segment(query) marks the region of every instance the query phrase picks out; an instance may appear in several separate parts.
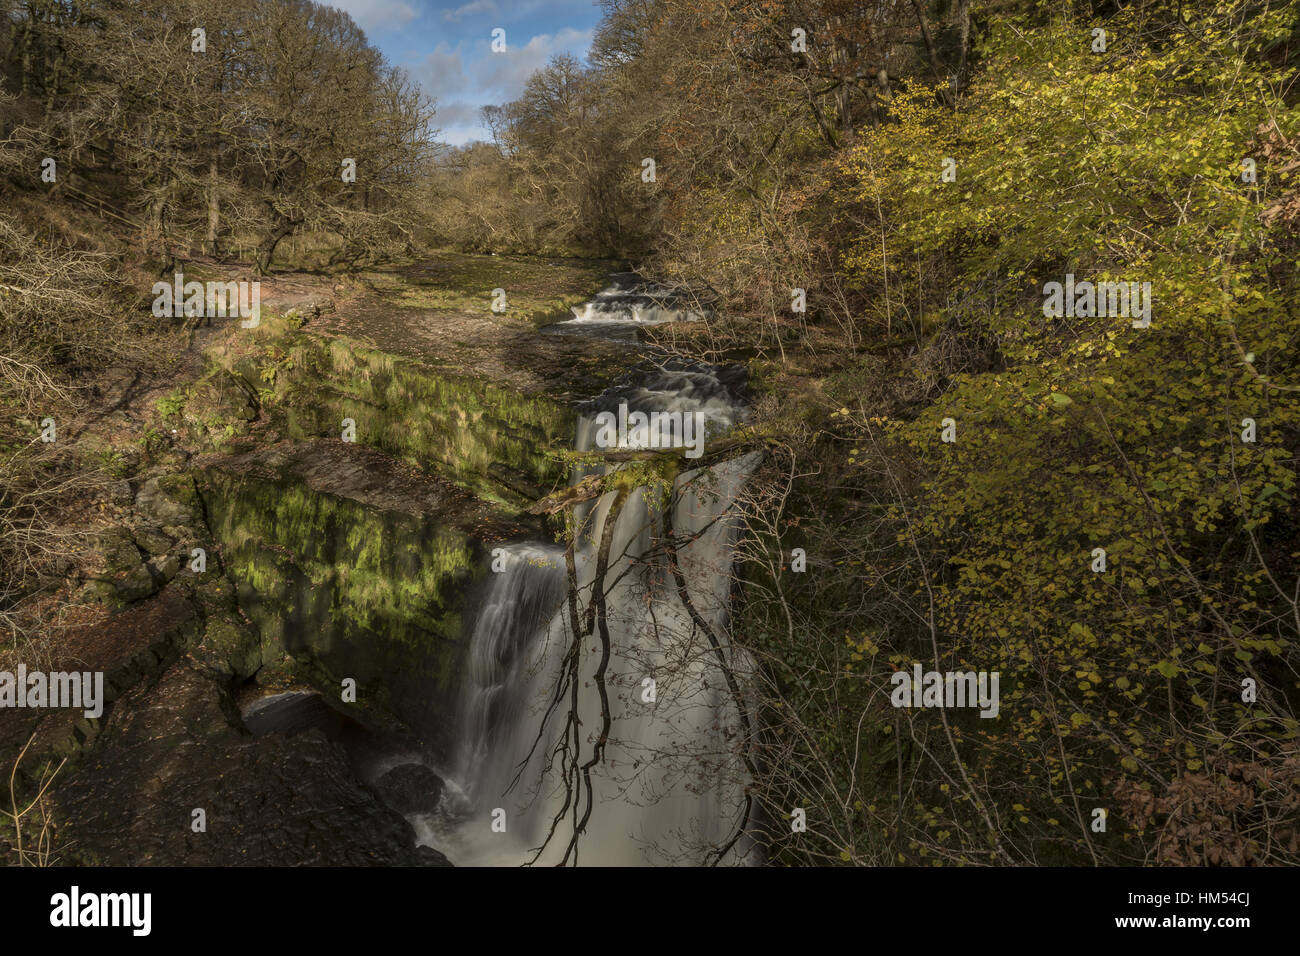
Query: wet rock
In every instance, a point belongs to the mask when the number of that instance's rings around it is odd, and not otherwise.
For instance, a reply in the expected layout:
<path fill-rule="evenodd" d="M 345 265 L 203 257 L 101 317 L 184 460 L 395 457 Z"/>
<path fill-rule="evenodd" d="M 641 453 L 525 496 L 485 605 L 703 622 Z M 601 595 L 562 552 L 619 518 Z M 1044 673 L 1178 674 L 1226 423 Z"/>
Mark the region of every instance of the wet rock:
<path fill-rule="evenodd" d="M 394 767 L 381 777 L 376 784 L 376 790 L 387 805 L 404 814 L 435 812 L 439 803 L 444 785 L 443 780 L 425 765 L 416 763 L 406 763 Z"/>
<path fill-rule="evenodd" d="M 189 525 L 194 523 L 199 515 L 198 498 L 193 481 L 187 474 L 171 474 L 148 479 L 141 488 L 136 498 L 136 508 L 161 525 Z"/>
<path fill-rule="evenodd" d="M 129 481 L 125 480 L 119 480 L 110 483 L 107 489 L 107 493 L 109 500 L 113 503 L 119 505 L 128 506 L 134 501 L 134 493 Z"/>
<path fill-rule="evenodd" d="M 156 583 L 160 585 L 169 581 L 178 573 L 180 566 L 179 558 L 174 555 L 161 555 L 150 558 L 146 563 L 146 567 Z"/>
<path fill-rule="evenodd" d="M 430 847 L 421 845 L 415 848 L 415 855 L 418 865 L 426 866 L 449 867 L 453 865 L 445 856 L 436 850 Z"/>
<path fill-rule="evenodd" d="M 328 705 L 319 693 L 308 691 L 290 691 L 258 699 L 242 710 L 242 717 L 245 727 L 255 736 L 277 733 L 291 736 L 312 729 L 319 729 L 332 740 L 340 739 L 354 721 Z"/>
<path fill-rule="evenodd" d="M 152 556 L 166 555 L 173 548 L 174 539 L 157 527 L 144 527 L 135 530 L 134 540 L 140 549 Z"/>

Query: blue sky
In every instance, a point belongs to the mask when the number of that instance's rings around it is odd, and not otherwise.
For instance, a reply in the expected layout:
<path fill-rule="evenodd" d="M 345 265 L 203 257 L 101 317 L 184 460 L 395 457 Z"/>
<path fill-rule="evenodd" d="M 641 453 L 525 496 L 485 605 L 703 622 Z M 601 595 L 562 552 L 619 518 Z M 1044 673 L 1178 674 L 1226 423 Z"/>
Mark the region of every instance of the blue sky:
<path fill-rule="evenodd" d="M 527 77 L 557 54 L 566 52 L 585 59 L 600 12 L 593 0 L 323 0 L 330 5 L 347 11 L 392 64 L 406 68 L 437 101 L 436 123 L 441 128 L 441 141 L 457 144 L 489 137 L 478 120 L 479 106 L 510 101 L 519 94 Z M 500 27 L 506 31 L 507 52 L 498 54 L 490 52 L 492 29 Z"/>

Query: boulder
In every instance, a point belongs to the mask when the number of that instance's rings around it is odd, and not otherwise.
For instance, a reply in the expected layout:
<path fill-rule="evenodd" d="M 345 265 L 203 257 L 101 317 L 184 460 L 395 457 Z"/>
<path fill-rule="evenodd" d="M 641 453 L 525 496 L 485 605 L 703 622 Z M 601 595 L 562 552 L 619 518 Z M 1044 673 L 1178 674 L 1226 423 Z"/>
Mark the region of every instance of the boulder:
<path fill-rule="evenodd" d="M 135 497 L 129 481 L 123 479 L 111 482 L 108 486 L 107 491 L 108 497 L 111 502 L 115 504 L 129 506 Z"/>
<path fill-rule="evenodd" d="M 192 479 L 186 474 L 170 474 L 148 479 L 141 488 L 136 498 L 136 508 L 159 525 L 165 526 L 190 525 L 196 522 L 200 512 L 197 493 Z"/>
<path fill-rule="evenodd" d="M 384 803 L 404 814 L 435 812 L 439 803 L 444 785 L 443 780 L 427 766 L 417 763 L 405 763 L 392 768 L 376 782 L 376 789 Z"/>
<path fill-rule="evenodd" d="M 154 593 L 159 586 L 145 564 L 141 553 L 135 544 L 129 531 L 122 528 L 114 528 L 105 533 L 101 538 L 105 567 L 103 573 L 90 577 L 82 597 L 90 601 L 107 604 L 123 604 L 138 600 Z"/>
<path fill-rule="evenodd" d="M 158 555 L 150 558 L 145 564 L 155 583 L 161 585 L 171 580 L 178 573 L 180 566 L 179 558 L 174 555 Z"/>
<path fill-rule="evenodd" d="M 224 610 L 213 614 L 207 618 L 201 640 L 192 651 L 193 656 L 203 669 L 228 677 L 246 679 L 255 673 L 262 665 L 261 651 L 258 636 L 235 613 Z"/>
<path fill-rule="evenodd" d="M 175 542 L 173 538 L 157 527 L 146 526 L 138 529 L 134 532 L 134 541 L 141 550 L 152 556 L 159 556 L 169 554 Z"/>

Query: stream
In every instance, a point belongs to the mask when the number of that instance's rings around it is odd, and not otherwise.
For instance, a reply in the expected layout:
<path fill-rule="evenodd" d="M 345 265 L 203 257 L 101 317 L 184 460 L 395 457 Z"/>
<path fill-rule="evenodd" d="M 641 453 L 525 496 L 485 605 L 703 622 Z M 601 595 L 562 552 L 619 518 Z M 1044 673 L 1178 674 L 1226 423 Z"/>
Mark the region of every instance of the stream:
<path fill-rule="evenodd" d="M 755 461 L 747 456 L 676 476 L 671 517 L 679 564 L 697 617 L 694 621 L 680 597 L 663 548 L 664 517 L 656 496 L 640 486 L 627 497 L 611 528 L 604 596 L 610 655 L 605 675 L 610 727 L 603 758 L 591 768 L 590 809 L 585 785 L 565 787 L 576 765 L 590 762 L 603 720 L 596 670 L 602 654 L 598 630 L 582 641 L 576 699 L 577 729 L 567 720 L 575 699 L 571 688 L 555 701 L 571 636 L 563 545 L 540 540 L 505 547 L 475 615 L 457 711 L 457 732 L 437 810 L 408 815 L 422 843 L 443 852 L 456 865 L 580 864 L 585 865 L 702 864 L 717 859 L 717 848 L 731 844 L 721 863 L 748 862 L 755 852 L 747 833 L 734 840 L 745 817 L 742 717 L 721 664 L 743 676 L 749 665 L 725 640 L 737 524 L 735 501 Z M 572 446 L 579 451 L 614 447 L 690 447 L 692 422 L 711 438 L 744 420 L 743 381 L 730 369 L 719 369 L 629 343 L 646 353 L 645 367 L 581 406 Z M 568 319 L 538 333 L 591 335 L 635 343 L 637 327 L 699 318 L 685 305 L 629 276 L 615 276 L 614 284 Z M 582 615 L 592 597 L 599 547 L 618 495 L 612 492 L 576 507 L 575 565 Z M 604 423 L 638 420 L 641 412 L 649 426 L 615 430 Z M 569 482 L 574 486 L 591 471 L 574 468 Z M 583 827 L 574 853 L 569 846 L 577 826 Z"/>

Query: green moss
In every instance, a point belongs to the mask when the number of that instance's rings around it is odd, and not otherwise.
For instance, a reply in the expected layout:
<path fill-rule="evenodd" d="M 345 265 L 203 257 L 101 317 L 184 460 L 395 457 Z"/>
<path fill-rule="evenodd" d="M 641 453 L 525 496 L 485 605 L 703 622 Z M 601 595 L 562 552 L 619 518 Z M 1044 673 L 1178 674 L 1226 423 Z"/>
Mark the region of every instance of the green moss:
<path fill-rule="evenodd" d="M 195 656 L 220 673 L 240 678 L 247 678 L 257 671 L 262 662 L 258 641 L 249 632 L 249 627 L 233 613 L 225 611 L 208 617 L 201 639 L 195 651 Z"/>
<path fill-rule="evenodd" d="M 528 395 L 484 381 L 433 370 L 426 365 L 369 348 L 341 337 L 326 341 L 303 334 L 291 347 L 291 368 L 277 376 L 273 409 L 289 437 L 340 436 L 345 417 L 355 421 L 357 442 L 379 448 L 419 466 L 433 466 L 480 497 L 516 506 L 521 500 L 489 475 L 489 467 L 496 462 L 523 474 L 540 487 L 548 488 L 564 480 L 564 469 L 552 453 L 570 442 L 574 419 L 572 410 L 543 396 Z"/>
<path fill-rule="evenodd" d="M 562 259 L 531 256 L 491 256 L 443 252 L 396 270 L 368 273 L 365 279 L 387 299 L 400 306 L 463 313 L 492 314 L 493 289 L 504 289 L 507 303 L 501 318 L 523 319 L 536 326 L 569 317 L 569 308 L 584 303 L 607 284 L 609 274 L 621 264 L 606 260 Z"/>
<path fill-rule="evenodd" d="M 261 633 L 261 660 L 273 661 L 288 653 L 335 687 L 342 678 L 355 678 L 369 706 L 388 710 L 433 741 L 448 729 L 464 652 L 461 614 L 481 561 L 482 545 L 443 516 L 387 510 L 310 489 L 283 474 L 276 476 L 210 469 L 204 478 L 211 528 L 223 545 L 223 560 L 239 591 L 239 601 Z"/>
<path fill-rule="evenodd" d="M 158 488 L 171 499 L 185 506 L 195 513 L 201 513 L 201 502 L 193 478 L 187 473 L 181 472 L 166 474 L 158 478 Z"/>

